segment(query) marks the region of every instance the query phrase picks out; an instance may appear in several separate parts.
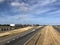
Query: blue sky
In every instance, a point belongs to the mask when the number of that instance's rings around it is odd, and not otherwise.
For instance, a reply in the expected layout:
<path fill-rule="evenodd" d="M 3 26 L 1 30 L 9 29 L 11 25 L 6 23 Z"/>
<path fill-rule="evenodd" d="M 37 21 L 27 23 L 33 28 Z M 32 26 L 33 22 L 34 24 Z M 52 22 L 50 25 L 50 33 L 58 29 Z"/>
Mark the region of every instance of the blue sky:
<path fill-rule="evenodd" d="M 57 24 L 55 25 L 60 24 L 60 0 L 0 0 L 0 24 L 12 24 L 10 23 L 14 24 L 12 23 L 17 24 L 21 24 L 19 23 L 24 24 Z"/>

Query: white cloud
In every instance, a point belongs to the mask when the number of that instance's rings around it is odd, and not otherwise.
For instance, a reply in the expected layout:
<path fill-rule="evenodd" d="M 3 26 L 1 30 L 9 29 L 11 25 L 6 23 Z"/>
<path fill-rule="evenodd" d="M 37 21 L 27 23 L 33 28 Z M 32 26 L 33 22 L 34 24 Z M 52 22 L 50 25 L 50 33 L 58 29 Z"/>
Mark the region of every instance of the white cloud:
<path fill-rule="evenodd" d="M 44 5 L 50 4 L 54 2 L 56 2 L 56 0 L 44 0 L 40 2 L 39 2 L 41 6 L 46 6 Z"/>
<path fill-rule="evenodd" d="M 24 3 L 24 2 L 21 2 L 21 3 L 17 1 L 11 2 L 11 6 L 13 6 L 15 8 L 16 7 L 19 10 L 24 12 L 28 12 L 29 10 L 32 10 L 31 12 L 34 10 L 35 13 L 40 14 L 41 12 L 43 13 L 43 12 L 48 11 L 48 9 L 45 10 L 43 10 L 43 6 L 53 3 L 53 2 L 56 2 L 56 0 L 31 0 L 31 1 L 29 1 L 29 3 Z M 38 3 L 31 6 L 29 5 L 29 3 L 34 3 L 34 2 L 37 2 Z M 38 12 L 35 8 L 39 8 Z M 42 10 L 40 10 L 42 8 Z M 44 8 L 45 9 L 45 7 Z M 40 8 L 39 7 L 40 7 Z"/>
<path fill-rule="evenodd" d="M 20 3 L 18 2 L 12 2 L 11 5 L 14 6 L 20 6 Z"/>
<path fill-rule="evenodd" d="M 4 2 L 6 0 L 0 0 L 0 3 Z"/>
<path fill-rule="evenodd" d="M 31 6 L 32 11 L 30 12 L 37 14 L 45 13 L 46 12 L 50 10 L 52 10 L 52 8 L 47 6 L 49 4 L 53 4 L 51 3 L 56 2 L 56 0 L 37 0 L 36 3 L 37 1 L 37 3 Z M 33 2 L 31 0 L 32 3 L 35 2 L 35 0 L 33 0 Z"/>
<path fill-rule="evenodd" d="M 32 9 L 33 7 L 33 9 L 37 7 L 41 7 L 46 6 L 49 4 L 51 4 L 57 1 L 58 0 L 37 0 L 36 2 L 38 2 L 34 5 L 33 5 Z M 34 2 L 36 1 L 34 0 Z M 33 2 L 32 1 L 32 3 L 33 3 Z"/>
<path fill-rule="evenodd" d="M 60 10 L 55 10 L 57 11 L 46 13 L 48 14 L 56 16 L 59 16 L 60 12 Z"/>
<path fill-rule="evenodd" d="M 18 14 L 14 16 L 10 16 L 13 18 L 18 19 L 24 19 L 31 18 L 29 19 L 33 18 L 33 15 L 27 14 Z"/>
<path fill-rule="evenodd" d="M 51 9 L 43 9 L 41 10 L 33 11 L 33 13 L 36 13 L 34 14 L 39 15 L 46 12 L 50 10 Z"/>
<path fill-rule="evenodd" d="M 17 10 L 25 11 L 23 12 L 30 10 L 29 6 L 28 8 L 29 5 L 23 2 L 22 3 L 18 2 L 11 2 L 11 6 L 13 6 L 17 8 L 19 9 Z"/>

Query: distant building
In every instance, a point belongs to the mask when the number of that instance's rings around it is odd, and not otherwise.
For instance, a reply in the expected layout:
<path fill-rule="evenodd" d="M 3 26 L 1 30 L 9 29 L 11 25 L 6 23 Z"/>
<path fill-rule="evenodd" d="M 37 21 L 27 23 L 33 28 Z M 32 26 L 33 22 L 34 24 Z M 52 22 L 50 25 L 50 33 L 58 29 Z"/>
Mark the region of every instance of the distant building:
<path fill-rule="evenodd" d="M 15 24 L 10 24 L 10 26 L 15 26 Z"/>

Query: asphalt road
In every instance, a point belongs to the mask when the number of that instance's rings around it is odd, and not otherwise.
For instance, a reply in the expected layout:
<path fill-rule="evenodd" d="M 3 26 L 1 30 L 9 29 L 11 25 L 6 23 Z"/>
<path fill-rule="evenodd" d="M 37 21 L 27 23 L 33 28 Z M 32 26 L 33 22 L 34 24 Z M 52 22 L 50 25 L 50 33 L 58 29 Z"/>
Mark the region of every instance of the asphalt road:
<path fill-rule="evenodd" d="M 37 29 L 36 32 L 33 28 L 31 31 L 27 31 L 24 33 L 13 36 L 14 35 L 5 37 L 4 36 L 1 40 L 0 38 L 0 45 L 22 45 L 29 39 L 37 32 L 39 31 Z M 12 39 L 12 40 L 11 41 L 11 39 Z"/>
<path fill-rule="evenodd" d="M 30 40 L 26 43 L 24 44 L 27 45 L 60 45 L 60 32 L 56 30 L 53 26 L 49 25 L 46 26 L 40 30 L 37 34 L 37 36 L 36 34 L 33 38 L 32 36 L 32 39 Z"/>
<path fill-rule="evenodd" d="M 41 34 L 39 39 L 37 43 L 35 44 L 38 45 L 60 45 L 60 34 L 57 30 L 52 27 L 54 26 L 47 26 L 43 28 L 40 32 L 40 34 Z"/>
<path fill-rule="evenodd" d="M 4 37 L 0 38 L 0 45 L 4 45 L 5 43 L 9 43 L 10 41 L 15 40 L 15 39 L 23 36 L 31 32 L 33 29 L 26 31 L 15 35 L 11 35 Z"/>
<path fill-rule="evenodd" d="M 14 40 L 9 43 L 4 44 L 6 45 L 24 45 L 25 42 L 30 39 L 33 35 L 39 31 L 39 29 L 36 30 L 24 36 Z M 40 29 L 41 29 L 41 28 L 40 27 Z"/>

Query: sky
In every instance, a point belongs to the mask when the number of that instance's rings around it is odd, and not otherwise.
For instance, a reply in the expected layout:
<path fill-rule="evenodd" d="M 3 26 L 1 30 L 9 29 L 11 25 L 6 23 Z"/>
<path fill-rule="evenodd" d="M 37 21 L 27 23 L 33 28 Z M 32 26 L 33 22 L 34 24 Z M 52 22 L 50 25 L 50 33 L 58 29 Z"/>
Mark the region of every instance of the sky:
<path fill-rule="evenodd" d="M 60 24 L 60 0 L 0 0 L 0 24 L 48 24 L 55 25 Z"/>

